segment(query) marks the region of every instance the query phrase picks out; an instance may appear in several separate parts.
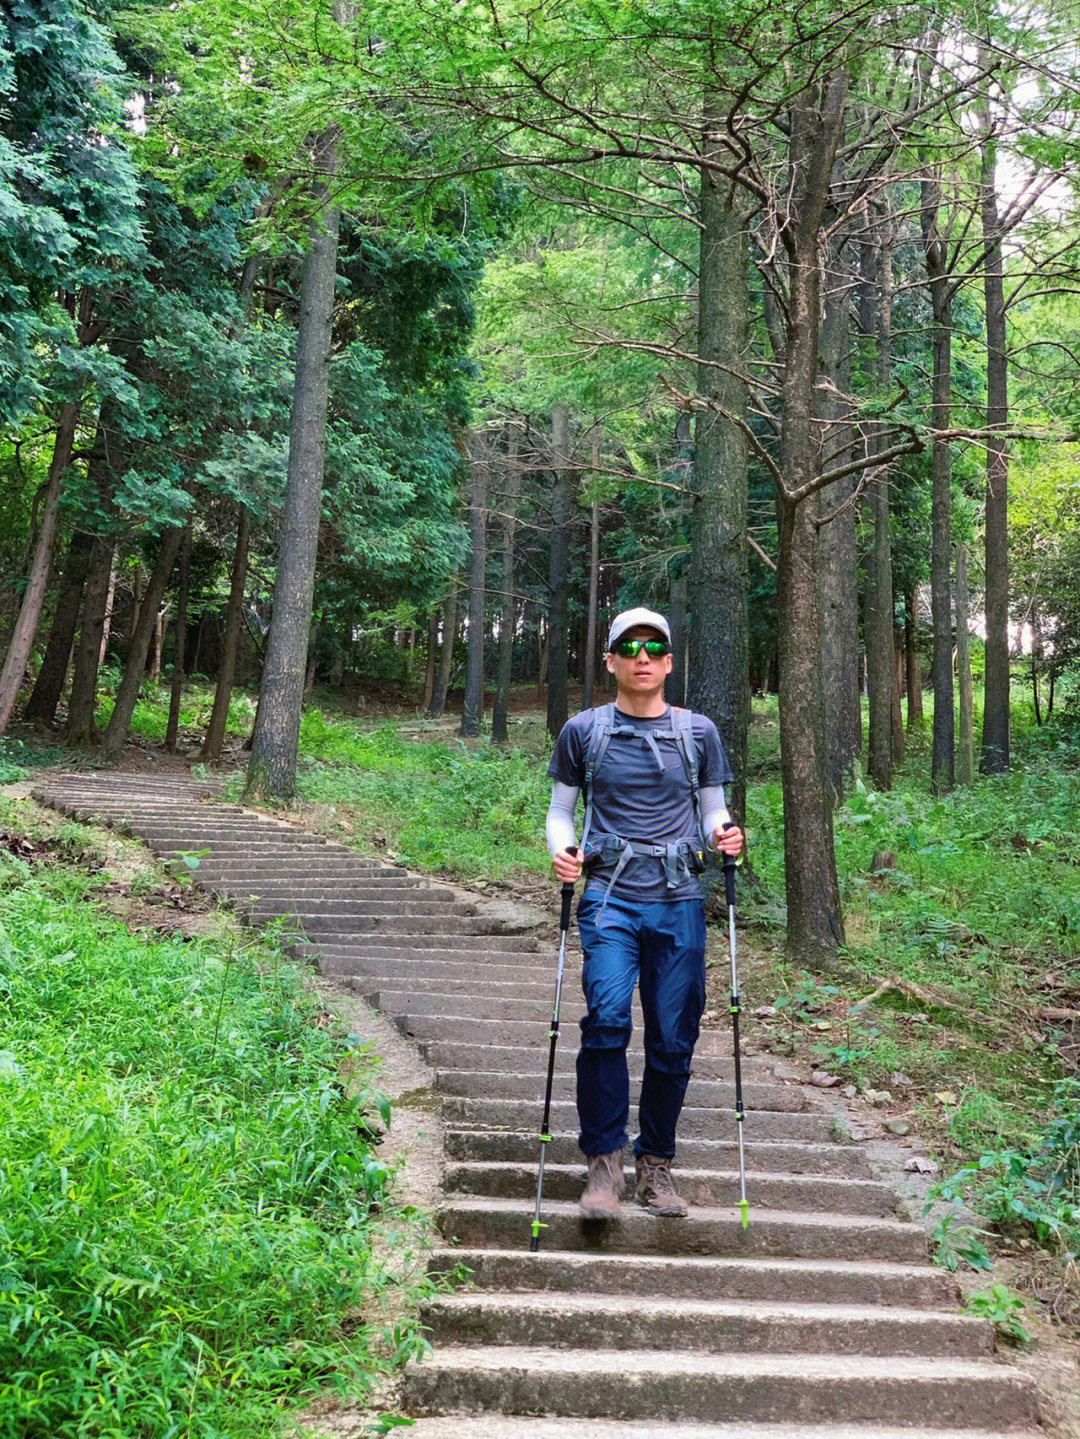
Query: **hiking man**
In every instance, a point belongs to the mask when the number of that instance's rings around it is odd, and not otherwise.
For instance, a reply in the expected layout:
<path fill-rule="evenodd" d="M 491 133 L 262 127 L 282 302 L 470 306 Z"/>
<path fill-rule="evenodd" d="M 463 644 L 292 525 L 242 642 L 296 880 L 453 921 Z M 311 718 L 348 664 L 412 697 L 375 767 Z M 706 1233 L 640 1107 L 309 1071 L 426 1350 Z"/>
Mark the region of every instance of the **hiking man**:
<path fill-rule="evenodd" d="M 639 982 L 644 1022 L 645 1067 L 639 1102 L 639 1133 L 635 1141 L 635 1198 L 655 1215 L 683 1217 L 688 1211 L 670 1176 L 678 1124 L 705 1001 L 705 918 L 701 880 L 704 845 L 738 856 L 743 846 L 743 832 L 731 823 L 722 786 L 734 779 L 715 725 L 706 717 L 666 705 L 663 684 L 673 665 L 668 620 L 654 611 L 638 607 L 617 615 L 607 640 L 606 666 L 617 682 L 615 703 L 574 715 L 561 731 L 548 772 L 554 783 L 545 831 L 556 877 L 565 884 L 587 875 L 577 914 L 583 952 L 582 983 L 587 1007 L 577 1062 L 578 1143 L 588 1163 L 588 1181 L 579 1205 L 586 1218 L 616 1218 L 624 1185 L 623 1160 L 629 1114 L 628 1047 L 633 989 Z M 576 840 L 573 817 L 580 791 L 586 791 L 582 840 Z"/>

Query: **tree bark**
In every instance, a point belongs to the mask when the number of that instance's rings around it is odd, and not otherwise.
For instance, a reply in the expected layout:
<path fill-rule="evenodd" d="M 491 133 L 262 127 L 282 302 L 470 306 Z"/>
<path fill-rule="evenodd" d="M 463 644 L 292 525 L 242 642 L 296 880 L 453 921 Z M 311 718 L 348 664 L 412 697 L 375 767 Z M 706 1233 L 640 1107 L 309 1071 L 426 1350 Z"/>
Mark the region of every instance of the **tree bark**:
<path fill-rule="evenodd" d="M 165 532 L 154 567 L 142 598 L 138 621 L 133 634 L 127 662 L 113 709 L 102 742 L 102 757 L 113 763 L 119 758 L 127 738 L 131 720 L 145 672 L 147 657 L 160 606 L 174 565 L 183 529 L 175 528 Z"/>
<path fill-rule="evenodd" d="M 955 736 L 950 589 L 951 541 L 951 452 L 949 442 L 941 436 L 949 428 L 951 411 L 951 298 L 947 249 L 938 227 L 941 200 L 940 175 L 936 172 L 922 183 L 921 224 L 932 316 L 931 340 L 932 360 L 931 424 L 932 430 L 931 601 L 933 637 L 932 674 L 934 709 L 931 772 L 933 790 L 937 795 L 951 790 L 955 781 Z"/>
<path fill-rule="evenodd" d="M 486 513 L 487 465 L 485 459 L 475 452 L 470 467 L 470 497 L 469 516 L 470 554 L 468 576 L 468 622 L 465 689 L 460 730 L 462 737 L 475 737 L 481 733 L 483 702 L 485 627 Z"/>
<path fill-rule="evenodd" d="M 72 535 L 51 628 L 42 663 L 33 691 L 23 711 L 23 719 L 51 727 L 54 723 L 56 710 L 66 677 L 94 543 L 93 536 L 80 529 Z"/>
<path fill-rule="evenodd" d="M 81 628 L 75 658 L 64 738 L 67 744 L 88 745 L 96 742 L 97 736 L 94 725 L 98 672 L 100 667 L 107 609 L 112 591 L 113 579 L 114 538 L 101 536 L 95 539 L 83 599 Z"/>
<path fill-rule="evenodd" d="M 428 617 L 426 629 L 426 644 L 424 677 L 421 694 L 419 708 L 426 711 L 430 706 L 434 690 L 437 655 L 438 617 L 437 609 L 433 608 Z"/>
<path fill-rule="evenodd" d="M 199 760 L 216 763 L 220 760 L 226 729 L 242 626 L 250 532 L 250 514 L 244 505 L 238 504 L 237 536 L 231 575 L 230 590 L 221 662 L 212 711 L 205 736 L 199 752 Z"/>
<path fill-rule="evenodd" d="M 515 581 L 514 550 L 517 502 L 520 484 L 517 436 L 512 427 L 507 433 L 506 478 L 502 527 L 502 598 L 500 608 L 497 685 L 492 718 L 492 739 L 503 744 L 508 738 L 508 707 L 512 673 L 515 611 L 514 588 Z"/>
<path fill-rule="evenodd" d="M 827 774 L 833 805 L 838 806 L 851 786 L 862 742 L 862 720 L 858 684 L 858 587 L 853 476 L 845 477 L 819 491 L 818 578 Z M 825 295 L 820 343 L 822 379 L 829 383 L 818 388 L 817 403 L 827 446 L 824 460 L 833 465 L 851 459 L 854 437 L 845 396 L 850 390 L 850 304 L 846 274 L 834 249 L 830 257 L 831 282 Z"/>
<path fill-rule="evenodd" d="M 668 614 L 672 640 L 672 670 L 665 683 L 665 697 L 670 705 L 686 706 L 688 639 L 686 621 L 686 614 L 688 602 L 688 574 L 685 566 L 681 566 L 676 576 L 670 581 Z"/>
<path fill-rule="evenodd" d="M 879 790 L 891 789 L 894 757 L 893 738 L 893 699 L 894 681 L 893 636 L 894 621 L 890 527 L 889 478 L 887 469 L 874 473 L 869 485 L 874 527 L 874 539 L 867 586 L 866 640 L 869 716 L 868 773 Z M 873 246 L 874 325 L 876 346 L 875 379 L 879 395 L 884 395 L 891 383 L 892 357 L 892 218 L 886 213 L 878 220 Z M 868 439 L 868 457 L 887 449 L 890 434 L 886 426 L 877 426 Z"/>
<path fill-rule="evenodd" d="M 909 590 L 905 596 L 904 644 L 906 661 L 907 729 L 910 735 L 921 729 L 923 721 L 921 670 L 917 642 L 916 594 L 914 590 Z"/>
<path fill-rule="evenodd" d="M 444 713 L 452 671 L 453 653 L 457 619 L 457 583 L 452 581 L 448 589 L 443 610 L 443 635 L 438 668 L 434 691 L 428 713 L 430 717 L 438 717 Z"/>
<path fill-rule="evenodd" d="M 744 818 L 749 712 L 749 628 L 747 598 L 747 443 L 739 424 L 746 419 L 747 399 L 744 375 L 748 346 L 746 228 L 729 180 L 706 163 L 716 150 L 722 112 L 718 99 L 708 92 L 704 99 L 699 201 L 697 387 L 702 406 L 695 419 L 692 480 L 691 551 L 688 587 L 690 622 L 687 705 L 713 720 L 725 745 L 735 777 L 727 799 L 732 815 L 741 824 Z"/>
<path fill-rule="evenodd" d="M 176 623 L 176 635 L 175 652 L 171 683 L 170 708 L 165 739 L 165 748 L 168 753 L 176 753 L 179 719 L 185 673 L 185 659 L 190 580 L 190 561 L 192 542 L 192 527 L 190 522 L 184 531 L 181 544 L 179 587 Z"/>
<path fill-rule="evenodd" d="M 968 558 L 966 545 L 959 545 L 956 554 L 956 640 L 959 700 L 959 742 L 957 760 L 957 779 L 960 785 L 970 787 L 974 781 L 973 690 L 970 660 L 969 633 L 970 611 L 968 585 Z"/>
<path fill-rule="evenodd" d="M 1005 435 L 991 434 L 986 445 L 985 550 L 985 683 L 980 771 L 991 774 L 1008 771 L 1010 760 L 1010 675 L 1008 634 L 1008 603 L 1009 593 L 1007 524 L 1008 506 L 1009 448 Z M 981 204 L 985 257 L 984 290 L 987 344 L 987 428 L 992 431 L 1004 431 L 1008 425 L 1008 387 L 1006 309 L 1004 292 L 1002 238 L 996 186 L 996 141 L 992 132 L 988 95 L 982 109 L 982 173 Z"/>
<path fill-rule="evenodd" d="M 593 708 L 597 669 L 597 621 L 599 578 L 600 529 L 600 508 L 597 499 L 591 503 L 587 609 L 584 648 L 583 709 Z M 594 451 L 594 468 L 599 466 L 598 443 Z"/>
<path fill-rule="evenodd" d="M 814 436 L 814 396 L 817 377 L 820 301 L 820 226 L 843 118 L 847 84 L 847 71 L 837 70 L 817 90 L 799 95 L 791 106 L 789 147 L 794 230 L 788 240 L 788 314 L 782 385 L 781 470 L 783 485 L 778 487 L 778 603 L 780 749 L 784 812 L 788 952 L 811 969 L 830 969 L 844 937 L 830 803 L 827 796 L 816 565 L 816 505 L 788 497 L 816 478 L 818 454 Z"/>
<path fill-rule="evenodd" d="M 555 405 L 552 410 L 552 443 L 553 461 L 552 524 L 549 565 L 549 630 L 547 709 L 547 730 L 556 739 L 568 719 L 568 563 L 572 473 L 568 462 L 569 414 L 565 405 Z"/>
<path fill-rule="evenodd" d="M 295 794 L 299 736 L 313 598 L 324 472 L 330 354 L 340 211 L 327 203 L 322 229 L 317 220 L 303 268 L 286 494 L 272 614 L 244 797 L 283 802 Z M 314 161 L 326 175 L 336 170 L 336 132 L 330 129 L 318 139 Z M 327 201 L 328 186 L 318 185 L 315 191 L 318 200 Z"/>
<path fill-rule="evenodd" d="M 47 480 L 37 540 L 26 587 L 0 678 L 0 737 L 5 732 L 14 709 L 38 627 L 52 560 L 64 474 L 71 460 L 80 407 L 76 401 L 67 401 L 61 408 Z"/>

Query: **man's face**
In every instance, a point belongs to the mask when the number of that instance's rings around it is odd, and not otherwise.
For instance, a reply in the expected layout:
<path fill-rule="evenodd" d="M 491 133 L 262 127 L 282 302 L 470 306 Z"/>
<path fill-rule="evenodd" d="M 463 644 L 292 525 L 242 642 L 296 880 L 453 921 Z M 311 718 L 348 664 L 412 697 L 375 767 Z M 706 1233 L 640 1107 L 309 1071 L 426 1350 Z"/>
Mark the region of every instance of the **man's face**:
<path fill-rule="evenodd" d="M 615 651 L 606 655 L 607 670 L 614 675 L 619 688 L 628 691 L 646 693 L 661 687 L 672 668 L 672 656 L 670 651 L 658 657 L 650 657 L 643 645 L 634 657 L 625 657 L 618 652 L 619 644 L 627 640 L 639 640 L 667 642 L 663 635 L 649 626 L 635 626 L 621 636 Z"/>

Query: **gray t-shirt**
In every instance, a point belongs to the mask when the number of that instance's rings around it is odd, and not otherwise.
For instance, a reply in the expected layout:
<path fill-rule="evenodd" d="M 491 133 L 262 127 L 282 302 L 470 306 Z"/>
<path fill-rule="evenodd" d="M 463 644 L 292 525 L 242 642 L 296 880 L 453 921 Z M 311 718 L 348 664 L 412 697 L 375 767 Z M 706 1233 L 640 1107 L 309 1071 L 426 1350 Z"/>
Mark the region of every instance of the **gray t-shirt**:
<path fill-rule="evenodd" d="M 593 780 L 593 803 L 588 848 L 591 853 L 598 838 L 606 834 L 645 844 L 661 844 L 689 838 L 697 848 L 701 842 L 698 818 L 694 810 L 690 780 L 674 734 L 670 711 L 659 717 L 639 718 L 614 710 L 617 729 L 629 727 L 633 733 L 613 732 Z M 644 902 L 685 900 L 702 897 L 703 887 L 697 876 L 683 879 L 676 888 L 668 888 L 659 858 L 635 855 L 622 870 L 611 892 L 612 896 Z M 583 789 L 590 733 L 600 708 L 573 715 L 560 733 L 548 771 L 550 779 Z M 699 760 L 698 787 L 731 783 L 733 775 L 715 725 L 707 716 L 692 714 L 692 732 Z M 597 859 L 589 861 L 585 893 L 604 893 L 617 865 Z M 664 767 L 661 773 L 651 746 L 642 736 L 651 730 Z"/>

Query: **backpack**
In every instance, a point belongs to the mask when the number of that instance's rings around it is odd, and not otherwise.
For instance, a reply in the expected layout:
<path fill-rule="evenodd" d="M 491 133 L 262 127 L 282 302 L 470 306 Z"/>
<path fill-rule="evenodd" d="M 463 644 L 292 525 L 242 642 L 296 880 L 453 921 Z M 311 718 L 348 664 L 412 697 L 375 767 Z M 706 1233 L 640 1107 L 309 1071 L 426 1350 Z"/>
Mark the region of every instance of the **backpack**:
<path fill-rule="evenodd" d="M 613 734 L 642 734 L 655 755 L 659 768 L 664 769 L 655 738 L 674 738 L 690 785 L 692 806 L 697 820 L 699 846 L 704 849 L 705 841 L 699 791 L 700 760 L 693 736 L 692 713 L 689 709 L 670 706 L 669 712 L 672 728 L 668 731 L 640 731 L 633 726 L 617 722 L 615 703 L 608 703 L 597 710 L 590 732 L 585 761 L 584 789 L 585 795 L 585 813 L 580 848 L 584 855 L 592 818 L 593 781 Z"/>

